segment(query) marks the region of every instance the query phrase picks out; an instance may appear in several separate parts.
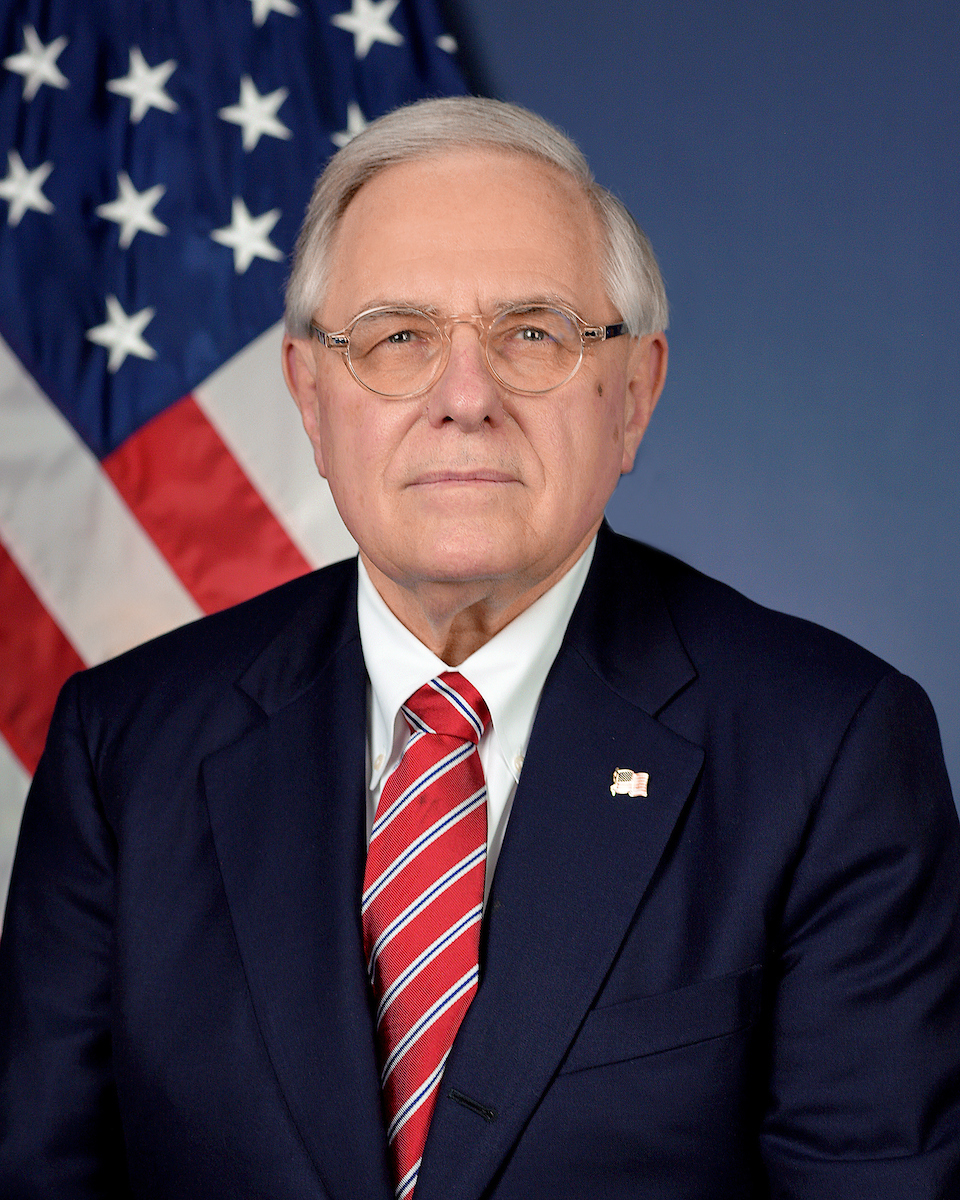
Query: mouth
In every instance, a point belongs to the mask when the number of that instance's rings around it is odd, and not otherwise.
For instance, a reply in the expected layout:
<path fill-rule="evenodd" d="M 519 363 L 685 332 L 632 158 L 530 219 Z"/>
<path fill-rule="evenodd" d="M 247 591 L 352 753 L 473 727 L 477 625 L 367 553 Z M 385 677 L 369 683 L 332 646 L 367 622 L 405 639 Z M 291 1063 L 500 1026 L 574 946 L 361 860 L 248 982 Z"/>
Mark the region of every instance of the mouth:
<path fill-rule="evenodd" d="M 499 470 L 486 468 L 471 468 L 469 469 L 428 471 L 418 476 L 412 481 L 411 486 L 479 484 L 506 484 L 519 482 L 516 476 Z"/>

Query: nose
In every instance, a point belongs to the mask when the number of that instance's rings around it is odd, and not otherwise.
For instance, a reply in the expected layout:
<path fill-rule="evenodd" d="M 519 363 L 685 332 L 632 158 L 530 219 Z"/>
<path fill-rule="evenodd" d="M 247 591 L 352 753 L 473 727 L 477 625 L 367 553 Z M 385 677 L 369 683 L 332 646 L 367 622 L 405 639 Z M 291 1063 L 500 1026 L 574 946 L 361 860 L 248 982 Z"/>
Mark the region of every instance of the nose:
<path fill-rule="evenodd" d="M 451 421 L 467 432 L 474 431 L 486 424 L 497 425 L 503 420 L 503 412 L 500 389 L 487 365 L 481 340 L 482 332 L 478 324 L 468 319 L 453 324 L 449 334 L 450 342 L 446 364 L 440 376 L 428 393 L 427 414 L 432 424 L 437 426 Z"/>

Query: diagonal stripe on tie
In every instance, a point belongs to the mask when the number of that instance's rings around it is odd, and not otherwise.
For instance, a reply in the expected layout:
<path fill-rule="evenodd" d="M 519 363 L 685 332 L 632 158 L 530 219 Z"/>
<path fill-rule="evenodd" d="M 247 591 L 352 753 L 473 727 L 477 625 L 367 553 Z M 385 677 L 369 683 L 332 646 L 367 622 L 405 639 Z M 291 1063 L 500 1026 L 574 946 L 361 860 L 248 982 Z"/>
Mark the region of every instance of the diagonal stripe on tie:
<path fill-rule="evenodd" d="M 441 935 L 414 960 L 410 965 L 386 990 L 381 997 L 377 1014 L 377 1024 L 378 1028 L 387 1009 L 395 996 L 433 962 L 442 950 L 474 924 L 479 924 L 482 914 L 482 905 L 477 905 L 466 914 L 462 920 Z"/>
<path fill-rule="evenodd" d="M 398 1200 L 412 1196 L 444 1066 L 454 1039 L 479 983 L 478 955 L 486 852 L 486 790 L 477 747 L 490 718 L 481 696 L 460 674 L 449 671 L 420 688 L 402 709 L 412 734 L 399 763 L 383 788 L 372 831 L 364 882 L 362 913 L 365 953 L 378 1006 L 378 1041 L 383 1099 Z"/>
<path fill-rule="evenodd" d="M 441 913 L 434 909 L 445 892 L 485 862 L 485 848 L 478 848 L 471 851 L 465 858 L 454 864 L 437 880 L 431 880 L 422 893 L 414 898 L 400 913 L 387 924 L 369 951 L 368 969 L 373 979 L 381 953 L 397 935 L 407 929 L 416 918 L 424 916 L 434 922 Z M 387 895 L 382 903 L 376 903 L 366 911 L 371 924 L 383 919 L 382 914 L 392 911 L 391 896 Z M 414 882 L 416 873 L 412 868 L 400 875 L 391 891 L 395 892 Z M 453 838 L 444 838 L 448 843 Z"/>
<path fill-rule="evenodd" d="M 441 996 L 406 1033 L 397 1043 L 384 1063 L 381 1073 L 381 1087 L 385 1084 L 390 1075 L 401 1062 L 404 1056 L 420 1038 L 424 1036 L 464 994 L 476 985 L 478 978 L 478 968 L 475 964 Z"/>
<path fill-rule="evenodd" d="M 378 807 L 378 812 L 371 835 L 371 846 L 376 854 L 382 852 L 376 837 L 384 827 L 399 816 L 413 800 L 417 798 L 426 787 L 439 780 L 442 775 L 455 768 L 465 759 L 475 752 L 469 743 L 455 749 L 438 761 L 430 761 L 428 767 L 399 792 L 387 808 Z M 414 745 L 412 741 L 407 753 L 414 753 Z"/>
<path fill-rule="evenodd" d="M 363 911 L 365 911 L 384 887 L 388 885 L 399 873 L 409 865 L 415 856 L 425 851 L 455 823 L 467 816 L 486 801 L 485 788 L 481 788 L 455 809 L 442 817 L 407 847 L 365 891 L 363 899 Z"/>

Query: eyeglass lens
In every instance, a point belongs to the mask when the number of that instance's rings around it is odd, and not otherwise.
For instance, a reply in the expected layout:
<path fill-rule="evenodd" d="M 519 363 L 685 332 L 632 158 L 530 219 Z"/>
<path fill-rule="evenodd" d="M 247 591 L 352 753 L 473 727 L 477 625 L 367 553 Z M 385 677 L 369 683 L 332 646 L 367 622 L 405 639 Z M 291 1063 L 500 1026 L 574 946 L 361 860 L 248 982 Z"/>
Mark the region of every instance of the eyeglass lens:
<path fill-rule="evenodd" d="M 382 395 L 399 397 L 416 393 L 431 383 L 443 360 L 444 340 L 438 325 L 426 314 L 408 311 L 379 310 L 361 316 L 350 330 L 349 357 L 353 371 L 362 383 Z M 491 370 L 507 387 L 526 392 L 542 392 L 566 382 L 580 361 L 582 346 L 579 328 L 564 314 L 556 309 L 527 307 L 505 311 L 491 324 L 486 341 L 486 355 Z"/>

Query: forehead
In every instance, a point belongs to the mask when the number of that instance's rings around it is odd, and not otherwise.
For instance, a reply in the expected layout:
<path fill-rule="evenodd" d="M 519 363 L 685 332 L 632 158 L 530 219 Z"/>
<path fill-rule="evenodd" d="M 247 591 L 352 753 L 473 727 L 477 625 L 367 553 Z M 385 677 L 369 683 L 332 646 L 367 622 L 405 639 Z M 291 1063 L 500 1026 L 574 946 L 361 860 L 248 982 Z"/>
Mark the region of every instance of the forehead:
<path fill-rule="evenodd" d="M 389 167 L 367 182 L 347 206 L 331 246 L 329 287 L 324 312 L 346 318 L 365 307 L 397 301 L 455 311 L 483 311 L 510 301 L 547 297 L 563 301 L 599 320 L 598 306 L 608 305 L 602 280 L 602 239 L 599 218 L 577 182 L 555 167 L 523 155 L 491 150 L 459 150 Z"/>

